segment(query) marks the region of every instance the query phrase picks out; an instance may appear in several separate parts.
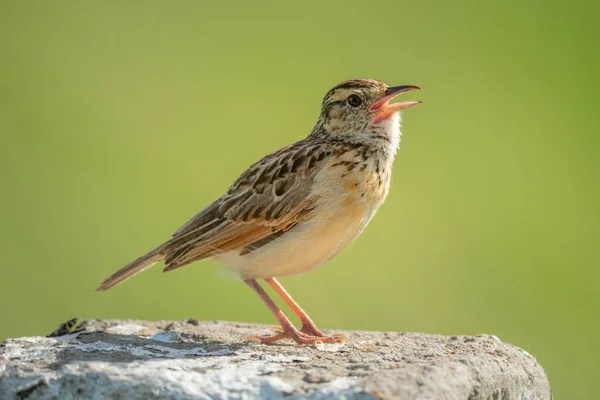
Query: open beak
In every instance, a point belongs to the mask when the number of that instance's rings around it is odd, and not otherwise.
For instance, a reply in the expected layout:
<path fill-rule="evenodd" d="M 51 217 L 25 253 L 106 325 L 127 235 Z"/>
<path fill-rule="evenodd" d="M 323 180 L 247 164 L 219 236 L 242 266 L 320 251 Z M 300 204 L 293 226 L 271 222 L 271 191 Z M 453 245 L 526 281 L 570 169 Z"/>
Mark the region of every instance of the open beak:
<path fill-rule="evenodd" d="M 418 100 L 402 102 L 398 102 L 389 104 L 390 101 L 402 93 L 412 90 L 420 90 L 419 87 L 412 85 L 405 85 L 401 86 L 395 86 L 389 87 L 386 91 L 386 96 L 381 99 L 369 108 L 369 112 L 376 113 L 373 125 L 387 119 L 395 113 L 399 111 L 413 106 L 422 103 L 422 101 Z"/>

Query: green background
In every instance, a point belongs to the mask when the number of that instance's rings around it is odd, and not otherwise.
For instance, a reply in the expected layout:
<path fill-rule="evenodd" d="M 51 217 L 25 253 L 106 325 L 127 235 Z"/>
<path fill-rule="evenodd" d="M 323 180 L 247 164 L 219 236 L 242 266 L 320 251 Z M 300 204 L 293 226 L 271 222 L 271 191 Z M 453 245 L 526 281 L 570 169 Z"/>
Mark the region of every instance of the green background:
<path fill-rule="evenodd" d="M 402 96 L 425 101 L 404 113 L 402 148 L 395 164 L 391 194 L 364 234 L 324 269 L 281 281 L 322 328 L 415 331 L 448 334 L 490 333 L 532 352 L 545 368 L 557 398 L 592 400 L 598 374 L 599 281 L 599 67 L 597 2 L 393 1 L 372 2 L 304 2 L 300 5 L 260 2 L 205 4 L 198 2 L 0 1 L 0 48 L 1 220 L 0 337 L 47 334 L 68 318 L 213 319 L 275 323 L 273 316 L 246 286 L 225 278 L 211 260 L 165 275 L 157 267 L 106 293 L 93 292 L 99 280 L 163 240 L 203 206 L 220 195 L 245 168 L 268 152 L 306 136 L 318 116 L 321 98 L 330 87 L 350 77 L 373 77 L 392 85 L 417 84 L 424 90 Z"/>

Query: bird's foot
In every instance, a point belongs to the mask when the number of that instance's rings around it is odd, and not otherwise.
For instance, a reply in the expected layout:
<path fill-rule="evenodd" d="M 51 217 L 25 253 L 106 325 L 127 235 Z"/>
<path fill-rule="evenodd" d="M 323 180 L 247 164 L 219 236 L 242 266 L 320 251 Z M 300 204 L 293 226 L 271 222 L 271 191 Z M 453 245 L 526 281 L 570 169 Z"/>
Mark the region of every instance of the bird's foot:
<path fill-rule="evenodd" d="M 311 322 L 304 322 L 300 331 L 308 336 L 323 337 L 328 337 L 328 335 L 324 334 L 321 330 L 317 328 L 315 324 Z M 279 333 L 283 333 L 284 329 L 280 326 L 272 326 L 268 328 Z M 348 340 L 347 336 L 344 334 L 337 334 L 332 336 L 334 336 L 341 340 L 337 341 L 340 342 Z M 251 338 L 255 338 L 254 336 Z"/>
<path fill-rule="evenodd" d="M 311 321 L 312 322 L 304 322 L 300 331 L 308 335 L 310 335 L 320 337 L 326 337 L 327 335 L 323 333 L 320 329 L 317 328 L 315 324 Z M 347 339 L 345 335 L 341 334 L 337 335 L 343 337 Z"/>
<path fill-rule="evenodd" d="M 299 344 L 312 345 L 323 343 L 331 344 L 332 343 L 340 343 L 346 341 L 347 339 L 346 335 L 342 334 L 337 334 L 328 336 L 319 331 L 320 335 L 308 334 L 302 331 L 292 327 L 276 335 L 264 337 L 265 336 L 251 336 L 246 338 L 246 340 L 256 340 L 264 344 L 271 344 L 280 340 L 290 338 Z"/>

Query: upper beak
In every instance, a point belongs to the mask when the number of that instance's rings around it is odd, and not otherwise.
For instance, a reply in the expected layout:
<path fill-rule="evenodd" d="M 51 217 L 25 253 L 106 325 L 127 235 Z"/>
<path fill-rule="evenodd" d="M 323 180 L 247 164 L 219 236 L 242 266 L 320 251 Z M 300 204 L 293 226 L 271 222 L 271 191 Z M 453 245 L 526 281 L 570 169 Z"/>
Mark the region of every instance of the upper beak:
<path fill-rule="evenodd" d="M 396 112 L 400 110 L 408 108 L 423 102 L 419 100 L 400 102 L 389 104 L 390 101 L 402 93 L 412 90 L 420 90 L 419 86 L 409 85 L 404 85 L 402 86 L 395 86 L 389 87 L 386 91 L 386 96 L 381 99 L 369 108 L 369 112 L 378 112 L 374 122 L 378 122 L 387 118 Z"/>

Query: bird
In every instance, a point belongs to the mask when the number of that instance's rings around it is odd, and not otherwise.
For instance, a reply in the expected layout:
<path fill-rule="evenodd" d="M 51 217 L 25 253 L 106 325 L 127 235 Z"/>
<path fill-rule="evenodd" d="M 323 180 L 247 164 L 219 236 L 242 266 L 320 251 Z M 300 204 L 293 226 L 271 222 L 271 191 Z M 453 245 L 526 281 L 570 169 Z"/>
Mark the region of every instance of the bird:
<path fill-rule="evenodd" d="M 388 195 L 393 161 L 400 144 L 400 111 L 422 102 L 417 100 L 390 103 L 401 93 L 421 89 L 413 85 L 389 86 L 376 79 L 352 79 L 341 82 L 328 91 L 322 101 L 320 114 L 308 137 L 267 155 L 249 167 L 229 188 L 226 193 L 201 210 L 162 244 L 128 264 L 104 280 L 96 290 L 107 290 L 160 261 L 165 262 L 164 272 L 171 271 L 197 261 L 210 258 L 226 265 L 260 297 L 279 322 L 278 333 L 271 336 L 252 336 L 248 338 L 268 345 L 287 338 L 303 345 L 315 345 L 321 343 L 339 343 L 349 339 L 343 334 L 325 335 L 278 281 L 276 277 L 289 276 L 317 269 L 332 259 L 362 232 Z M 301 322 L 301 328 L 297 329 L 257 281 L 264 280 L 280 296 Z"/>

